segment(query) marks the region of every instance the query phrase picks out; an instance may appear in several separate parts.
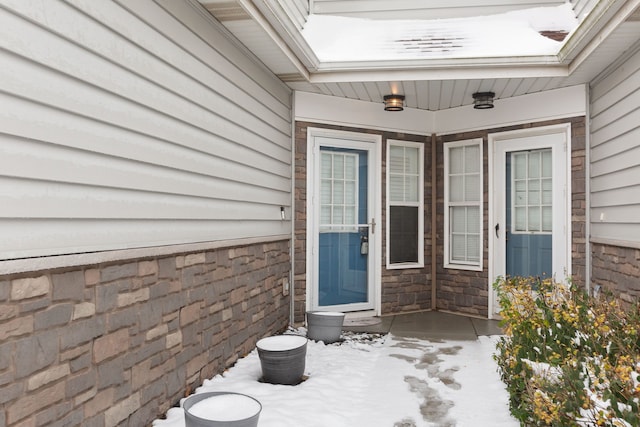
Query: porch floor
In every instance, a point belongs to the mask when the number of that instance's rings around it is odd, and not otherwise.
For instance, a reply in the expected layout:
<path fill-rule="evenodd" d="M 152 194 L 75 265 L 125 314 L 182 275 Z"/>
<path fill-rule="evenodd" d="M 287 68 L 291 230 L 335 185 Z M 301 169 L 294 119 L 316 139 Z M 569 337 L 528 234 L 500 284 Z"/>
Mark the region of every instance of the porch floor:
<path fill-rule="evenodd" d="M 342 330 L 356 332 L 379 333 L 389 333 L 401 337 L 410 337 L 431 340 L 476 340 L 478 336 L 499 335 L 503 333 L 499 325 L 499 321 L 478 318 L 438 311 L 426 311 L 413 313 L 393 315 L 372 319 L 346 319 Z"/>

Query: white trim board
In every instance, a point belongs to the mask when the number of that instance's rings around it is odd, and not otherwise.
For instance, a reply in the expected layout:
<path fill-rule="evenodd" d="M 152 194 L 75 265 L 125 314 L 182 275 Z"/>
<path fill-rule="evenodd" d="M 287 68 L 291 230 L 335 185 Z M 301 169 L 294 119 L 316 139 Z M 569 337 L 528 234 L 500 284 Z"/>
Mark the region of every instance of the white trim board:
<path fill-rule="evenodd" d="M 418 135 L 449 134 L 502 127 L 513 125 L 586 115 L 587 88 L 584 84 L 568 87 L 509 98 L 495 100 L 495 108 L 486 110 L 474 110 L 471 105 L 438 111 L 431 111 L 406 108 L 401 112 L 385 112 L 382 104 L 325 95 L 295 91 L 295 120 L 344 126 L 409 133 Z"/>

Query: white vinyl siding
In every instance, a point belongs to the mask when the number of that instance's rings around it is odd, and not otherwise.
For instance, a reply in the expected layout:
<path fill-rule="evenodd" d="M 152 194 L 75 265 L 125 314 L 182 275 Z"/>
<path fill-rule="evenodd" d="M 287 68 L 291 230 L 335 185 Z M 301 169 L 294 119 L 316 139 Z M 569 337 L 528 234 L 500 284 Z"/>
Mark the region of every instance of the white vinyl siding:
<path fill-rule="evenodd" d="M 423 238 L 424 228 L 424 145 L 419 143 L 393 140 L 388 140 L 387 159 L 387 268 L 409 268 L 422 267 L 424 263 L 424 242 Z"/>
<path fill-rule="evenodd" d="M 640 52 L 636 49 L 624 63 L 618 64 L 614 70 L 591 86 L 590 182 L 591 196 L 591 237 L 596 240 L 614 241 L 619 244 L 640 247 L 640 146 L 638 142 L 640 138 Z"/>
<path fill-rule="evenodd" d="M 482 224 L 483 218 L 482 166 L 483 156 L 481 139 L 475 139 L 448 143 L 444 147 L 445 220 L 445 267 L 478 270 L 482 270 Z"/>
<path fill-rule="evenodd" d="M 289 208 L 291 196 L 291 121 L 290 90 L 232 43 L 197 4 L 187 1 L 159 0 L 99 2 L 88 0 L 37 2 L 0 0 L 0 63 L 0 171 L 0 259 L 8 259 L 117 249 L 281 235 L 289 232 L 289 222 L 281 220 L 280 207 Z"/>

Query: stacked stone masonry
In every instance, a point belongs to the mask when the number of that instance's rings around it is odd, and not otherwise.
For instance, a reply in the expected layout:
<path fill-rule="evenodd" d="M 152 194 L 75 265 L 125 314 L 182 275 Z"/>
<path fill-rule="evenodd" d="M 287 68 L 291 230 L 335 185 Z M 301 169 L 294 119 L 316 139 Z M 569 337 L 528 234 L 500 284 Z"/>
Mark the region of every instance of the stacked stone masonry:
<path fill-rule="evenodd" d="M 604 290 L 611 292 L 627 304 L 632 304 L 640 302 L 640 282 L 638 279 L 640 276 L 640 249 L 624 247 L 612 245 L 592 243 L 592 287 L 599 286 Z"/>
<path fill-rule="evenodd" d="M 146 426 L 205 380 L 219 373 L 252 350 L 257 340 L 285 329 L 289 320 L 289 298 L 282 294 L 282 281 L 288 280 L 290 263 L 288 240 L 149 259 L 133 260 L 116 264 L 87 266 L 75 269 L 42 271 L 25 275 L 0 277 L 0 427 L 75 426 Z"/>

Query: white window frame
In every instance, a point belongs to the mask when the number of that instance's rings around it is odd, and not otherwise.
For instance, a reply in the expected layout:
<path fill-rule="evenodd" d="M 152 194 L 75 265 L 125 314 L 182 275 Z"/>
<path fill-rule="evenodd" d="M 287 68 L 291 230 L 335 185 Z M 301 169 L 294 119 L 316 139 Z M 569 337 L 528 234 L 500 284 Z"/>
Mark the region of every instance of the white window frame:
<path fill-rule="evenodd" d="M 387 165 L 386 172 L 386 269 L 390 270 L 397 269 L 424 268 L 424 144 L 410 141 L 393 140 L 389 139 L 387 145 L 386 160 L 390 159 L 390 152 L 392 147 L 418 148 L 418 202 L 391 202 L 389 193 L 390 187 L 390 169 Z M 418 240 L 418 262 L 390 263 L 390 212 L 392 206 L 414 206 L 418 208 L 418 232 L 416 237 Z"/>
<path fill-rule="evenodd" d="M 484 242 L 484 237 L 483 222 L 484 210 L 483 201 L 484 197 L 483 190 L 484 173 L 483 166 L 484 162 L 483 157 L 483 138 L 477 138 L 475 139 L 465 140 L 445 143 L 443 147 L 444 155 L 444 251 L 444 267 L 450 269 L 455 269 L 477 271 L 483 271 L 484 254 L 483 250 Z M 479 148 L 479 185 L 478 189 L 479 193 L 479 200 L 476 202 L 450 202 L 449 185 L 449 163 L 450 149 L 465 146 L 471 146 L 476 144 Z M 479 253 L 479 258 L 477 262 L 463 262 L 451 259 L 450 248 L 450 237 L 451 239 L 449 211 L 451 206 L 471 206 L 479 208 L 479 227 L 480 233 L 478 253 Z"/>

